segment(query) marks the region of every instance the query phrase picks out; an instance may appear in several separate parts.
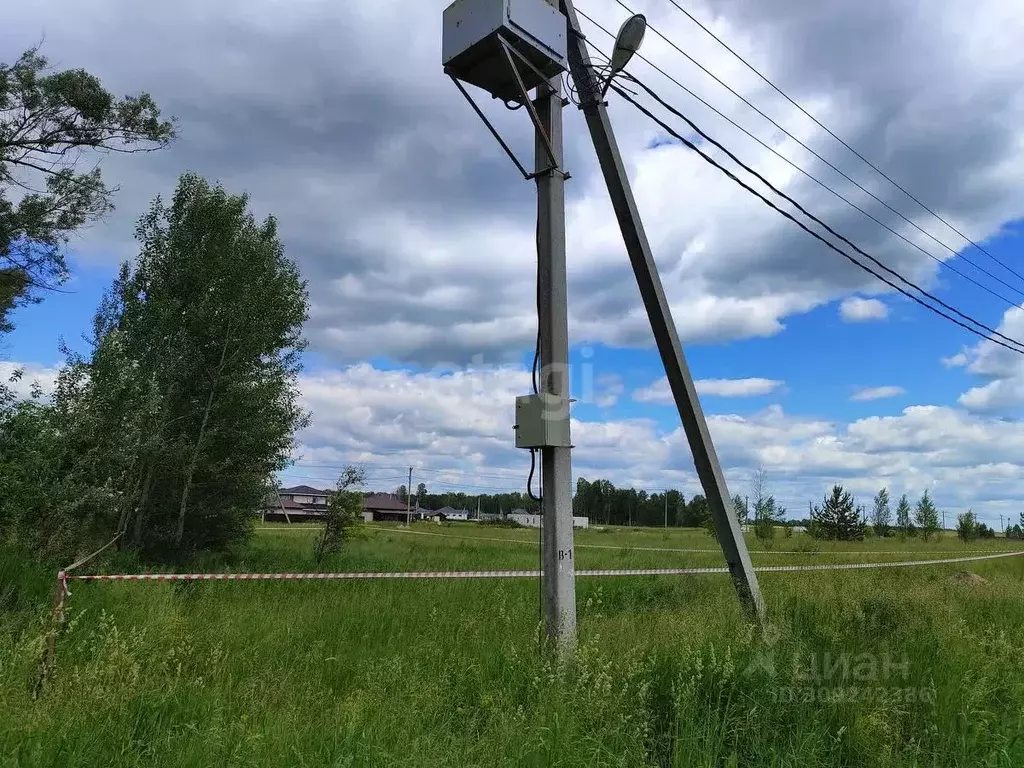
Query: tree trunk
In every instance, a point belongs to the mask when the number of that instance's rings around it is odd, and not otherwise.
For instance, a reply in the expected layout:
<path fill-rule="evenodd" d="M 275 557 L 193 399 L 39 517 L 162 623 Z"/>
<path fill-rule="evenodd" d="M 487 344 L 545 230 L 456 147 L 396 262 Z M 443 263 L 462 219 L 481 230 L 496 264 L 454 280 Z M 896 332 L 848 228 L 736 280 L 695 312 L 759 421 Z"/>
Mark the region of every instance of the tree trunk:
<path fill-rule="evenodd" d="M 153 467 L 151 463 L 146 471 L 138 504 L 135 510 L 135 517 L 132 536 L 132 547 L 138 549 L 141 543 L 142 533 L 142 525 L 149 496 L 152 483 L 153 473 Z"/>
<path fill-rule="evenodd" d="M 131 510 L 131 503 L 135 496 L 138 489 L 138 479 L 131 481 L 131 488 L 130 493 L 126 494 L 122 502 L 122 508 L 120 513 L 116 531 L 122 534 L 126 531 L 130 520 Z M 123 537 L 118 546 L 119 549 L 123 548 L 125 543 Z"/>
<path fill-rule="evenodd" d="M 184 483 L 175 533 L 175 546 L 180 547 L 183 538 L 188 501 L 194 475 L 212 408 L 219 383 L 224 368 L 230 335 L 230 324 L 229 324 L 222 347 L 222 352 L 216 373 L 211 383 L 208 397 L 196 442 L 191 455 Z"/>

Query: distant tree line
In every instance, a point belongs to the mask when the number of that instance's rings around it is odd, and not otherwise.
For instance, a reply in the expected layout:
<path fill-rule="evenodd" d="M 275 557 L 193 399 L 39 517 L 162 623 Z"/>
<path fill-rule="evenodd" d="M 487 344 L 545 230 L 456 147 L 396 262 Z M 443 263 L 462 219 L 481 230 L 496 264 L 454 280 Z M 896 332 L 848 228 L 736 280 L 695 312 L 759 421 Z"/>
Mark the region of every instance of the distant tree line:
<path fill-rule="evenodd" d="M 537 513 L 540 505 L 521 492 L 506 492 L 494 494 L 472 494 L 461 491 L 447 491 L 439 493 L 428 493 L 426 484 L 420 483 L 417 490 L 417 494 L 413 496 L 412 503 L 426 509 L 434 510 L 448 507 L 458 510 L 465 510 L 474 514 L 479 510 L 482 514 L 492 514 L 507 513 L 519 509 Z M 404 501 L 408 494 L 406 486 L 402 485 L 394 493 Z"/>
<path fill-rule="evenodd" d="M 808 518 L 787 520 L 787 511 L 769 491 L 766 471 L 758 469 L 752 478 L 749 497 L 735 495 L 732 500 L 733 508 L 741 525 L 747 525 L 761 542 L 771 542 L 779 529 L 785 537 L 791 535 L 793 527 L 804 527 L 811 536 L 819 539 L 843 541 L 861 540 L 868 536 L 930 539 L 940 531 L 941 514 L 927 490 L 913 505 L 905 493 L 900 497 L 893 512 L 888 488 L 882 488 L 874 497 L 870 510 L 856 503 L 853 494 L 837 483 L 818 505 L 810 503 Z M 573 503 L 573 514 L 588 517 L 594 524 L 657 527 L 700 527 L 717 538 L 707 499 L 698 493 L 687 502 L 680 490 L 650 492 L 629 487 L 617 487 L 607 479 L 588 480 L 582 477 L 577 480 Z M 459 491 L 429 493 L 425 483 L 420 483 L 412 502 L 430 509 L 446 507 L 490 514 L 507 513 L 519 508 L 533 513 L 539 510 L 539 504 L 524 493 L 472 494 Z M 958 535 L 965 541 L 996 536 L 995 530 L 983 523 L 970 511 L 958 517 Z M 1006 529 L 1007 538 L 1024 539 L 1024 512 L 1019 523 Z M 395 492 L 403 501 L 408 495 L 403 484 Z"/>
<path fill-rule="evenodd" d="M 687 503 L 682 492 L 677 490 L 650 493 L 644 490 L 617 487 L 608 480 L 601 479 L 590 481 L 582 477 L 577 480 L 573 503 L 573 515 L 590 517 L 592 522 L 600 524 L 630 526 L 662 526 L 666 524 L 675 527 L 702 527 L 710 518 L 709 508 L 704 495 L 697 494 Z M 448 507 L 465 510 L 475 513 L 479 505 L 480 512 L 490 514 L 507 513 L 518 508 L 533 513 L 539 511 L 539 503 L 522 492 L 512 492 L 471 494 L 462 491 L 428 492 L 426 483 L 420 483 L 412 502 L 429 509 Z M 403 484 L 393 492 L 404 501 L 408 492 Z M 742 511 L 741 516 L 746 519 L 744 499 L 737 496 L 734 501 Z"/>

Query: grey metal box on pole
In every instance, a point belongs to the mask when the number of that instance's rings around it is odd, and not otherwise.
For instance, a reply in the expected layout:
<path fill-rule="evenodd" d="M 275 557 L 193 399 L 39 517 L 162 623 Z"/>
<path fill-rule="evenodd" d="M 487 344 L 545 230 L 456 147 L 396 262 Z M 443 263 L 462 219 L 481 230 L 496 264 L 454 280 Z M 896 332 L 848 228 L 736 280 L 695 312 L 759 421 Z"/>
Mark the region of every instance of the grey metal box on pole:
<path fill-rule="evenodd" d="M 539 394 L 516 397 L 515 444 L 517 448 L 571 447 L 568 401 L 561 401 L 546 394 Z"/>
<path fill-rule="evenodd" d="M 565 17 L 558 9 L 544 0 L 458 0 L 443 11 L 442 60 L 446 72 L 463 81 L 481 88 L 497 98 L 518 102 L 522 100 L 522 90 L 502 54 L 502 42 L 508 45 L 528 63 L 519 71 L 526 91 L 531 90 L 567 70 L 567 33 Z"/>

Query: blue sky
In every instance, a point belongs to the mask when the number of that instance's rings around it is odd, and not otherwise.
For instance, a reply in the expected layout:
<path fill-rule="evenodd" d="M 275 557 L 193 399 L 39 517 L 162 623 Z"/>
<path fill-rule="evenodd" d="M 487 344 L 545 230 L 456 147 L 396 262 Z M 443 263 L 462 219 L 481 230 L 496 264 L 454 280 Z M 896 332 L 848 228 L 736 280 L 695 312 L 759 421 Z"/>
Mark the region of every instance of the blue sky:
<path fill-rule="evenodd" d="M 277 216 L 283 241 L 310 284 L 307 369 L 299 383 L 314 424 L 299 436 L 293 475 L 358 460 L 390 487 L 397 467 L 413 465 L 439 487 L 523 488 L 528 457 L 511 446 L 514 396 L 527 392 L 534 333 L 534 186 L 523 182 L 443 73 L 439 60 L 441 5 L 400 0 L 347 4 L 311 2 L 289 7 L 286 21 L 276 0 L 185 1 L 140 12 L 132 0 L 107 0 L 102 14 L 67 0 L 16 6 L 0 31 L 0 60 L 7 61 L 41 37 L 60 66 L 85 66 L 119 94 L 146 90 L 179 121 L 180 139 L 159 154 L 104 158 L 104 174 L 119 187 L 116 211 L 73 241 L 70 291 L 16 313 L 17 331 L 0 342 L 0 368 L 24 365 L 45 380 L 59 362 L 58 337 L 76 348 L 119 261 L 133 254 L 133 223 L 156 194 L 168 196 L 186 168 L 250 195 L 255 214 Z M 949 512 L 973 507 L 989 522 L 1024 508 L 1024 368 L 1018 356 L 979 341 L 883 287 L 736 187 L 612 94 L 611 118 L 731 489 L 742 494 L 759 466 L 786 507 L 803 510 L 835 481 L 851 487 L 863 503 L 881 486 L 916 497 L 927 488 Z M 866 17 L 860 3 L 828 2 L 809 15 L 779 4 L 693 0 L 690 10 L 829 127 L 946 218 L 1023 274 L 1024 80 L 1024 7 L 1006 0 L 881 3 Z M 577 109 L 565 109 L 570 330 L 578 402 L 574 411 L 574 471 L 652 490 L 669 486 L 700 492 L 677 417 L 658 385 L 662 373 L 585 125 Z M 636 0 L 649 22 L 785 128 L 778 131 L 658 37 L 648 33 L 642 53 L 746 129 L 904 234 L 904 224 L 805 151 L 804 143 L 956 250 L 964 242 L 882 179 L 663 0 Z M 828 195 L 637 59 L 629 69 L 739 156 L 883 262 L 1007 335 L 1024 339 L 1024 310 L 1008 309 Z M 531 125 L 521 112 L 488 112 L 513 147 L 531 147 Z M 614 0 L 589 0 L 586 12 L 613 30 L 625 16 Z M 974 251 L 968 256 L 1024 291 L 1024 283 Z M 641 93 L 636 98 L 682 132 L 688 130 Z M 992 283 L 958 257 L 950 262 L 987 285 Z M 951 254 L 922 239 L 938 260 Z"/>
<path fill-rule="evenodd" d="M 900 296 L 881 296 L 890 311 L 886 319 L 851 323 L 841 318 L 838 300 L 786 319 L 784 331 L 770 337 L 691 345 L 685 350 L 695 378 L 736 380 L 757 377 L 777 380 L 784 383 L 771 393 L 741 397 L 701 396 L 707 414 L 754 415 L 770 406 L 780 406 L 789 415 L 843 424 L 874 416 L 898 417 L 907 405 L 957 406 L 957 398 L 977 381 L 962 368 L 945 366 L 941 360 L 975 344 L 972 337 Z M 643 419 L 654 421 L 658 434 L 669 434 L 679 426 L 675 407 L 669 402 L 642 402 L 632 395 L 662 377 L 661 363 L 654 349 L 577 343 L 572 346 L 571 361 L 576 377 L 574 395 L 580 398 L 573 417 L 589 422 Z M 115 266 L 71 258 L 74 277 L 62 294 L 49 295 L 42 304 L 27 307 L 15 313 L 16 331 L 4 339 L 4 358 L 50 367 L 60 365 L 59 340 L 62 336 L 75 350 L 86 351 L 84 340 L 95 306 L 115 275 Z M 993 326 L 1002 319 L 991 298 L 959 280 L 950 280 L 932 287 L 939 297 Z M 504 475 L 482 471 L 483 477 L 459 474 L 460 479 L 445 483 L 434 468 L 426 467 L 419 477 L 436 480 L 438 489 L 461 487 L 468 491 L 515 487 L 496 480 Z M 383 451 L 370 460 L 371 476 L 381 486 L 399 484 L 400 454 Z M 1024 236 L 1012 231 L 985 244 L 992 254 L 1012 264 L 1017 262 Z M 329 472 L 304 459 L 286 475 L 289 480 L 323 484 Z M 431 375 L 426 369 L 383 358 L 369 361 L 377 369 Z M 860 388 L 902 387 L 902 394 L 865 401 L 852 399 Z M 311 373 L 336 369 L 315 347 L 306 354 L 306 365 Z M 616 379 L 615 402 L 594 402 L 609 389 L 605 377 Z M 533 353 L 527 349 L 522 356 L 522 368 L 528 367 Z M 1001 414 L 1007 418 L 1017 416 L 1015 411 Z M 596 396 L 586 396 L 591 385 Z M 823 247 L 822 258 L 832 257 Z"/>

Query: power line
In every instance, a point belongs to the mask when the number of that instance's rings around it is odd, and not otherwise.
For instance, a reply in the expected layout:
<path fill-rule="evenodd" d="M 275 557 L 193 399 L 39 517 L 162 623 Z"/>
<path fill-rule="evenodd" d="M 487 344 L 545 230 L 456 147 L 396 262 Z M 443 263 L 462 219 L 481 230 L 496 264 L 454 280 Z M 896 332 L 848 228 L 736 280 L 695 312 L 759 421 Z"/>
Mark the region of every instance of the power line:
<path fill-rule="evenodd" d="M 816 158 L 901 219 L 943 248 L 1009 289 L 1023 296 L 1024 292 L 984 268 L 942 241 L 854 179 L 801 140 L 794 136 L 775 120 L 685 51 L 669 38 L 648 22 L 648 28 L 697 67 L 792 140 L 809 152 Z M 629 12 L 634 12 L 621 0 L 614 0 Z M 576 11 L 595 24 L 592 19 L 581 11 Z M 962 238 L 968 239 L 958 232 Z"/>
<path fill-rule="evenodd" d="M 448 481 L 437 480 L 433 480 L 432 483 L 455 488 L 468 488 L 497 491 L 505 493 L 523 493 L 521 486 L 517 487 L 500 487 Z"/>
<path fill-rule="evenodd" d="M 672 4 L 768 85 L 833 138 L 923 209 L 929 213 L 970 244 L 1019 278 L 1024 279 L 1024 275 L 1017 272 L 959 230 L 903 187 L 832 131 L 738 53 L 674 0 L 668 0 Z"/>
<path fill-rule="evenodd" d="M 805 208 L 796 200 L 776 187 L 762 175 L 744 163 L 734 154 L 717 141 L 704 132 L 691 120 L 663 99 L 655 92 L 637 78 L 628 75 L 631 81 L 639 86 L 664 107 L 681 119 L 697 134 L 724 153 L 734 162 L 767 186 L 775 193 L 793 205 L 802 213 L 823 227 L 832 235 L 848 245 L 858 253 L 907 285 L 967 321 L 973 323 L 988 332 L 1022 348 L 1013 350 L 1024 353 L 1024 344 L 1003 334 L 955 308 L 922 288 L 865 251 Z"/>
<path fill-rule="evenodd" d="M 660 126 L 664 130 L 696 153 L 706 162 L 712 165 L 740 186 L 792 222 L 858 267 L 868 272 L 883 282 L 915 302 L 975 335 L 1018 353 L 1024 354 L 1024 350 L 1013 347 L 1001 341 L 986 336 L 981 332 L 924 301 L 859 261 L 765 197 L 711 157 L 700 150 L 698 146 L 674 130 L 635 100 L 616 84 L 612 84 L 612 88 L 622 97 Z M 829 229 L 827 225 L 801 208 L 798 203 L 789 198 L 768 182 L 755 171 L 747 166 L 705 134 L 694 128 L 702 137 L 720 148 L 749 173 L 757 177 L 775 192 L 788 200 L 799 208 L 808 216 Z M 880 265 L 885 270 L 896 275 L 904 282 L 920 291 L 923 295 L 931 296 L 912 283 L 885 266 Z M 982 328 L 988 328 L 972 318 L 963 316 Z M 865 254 L 871 260 L 881 264 L 870 255 Z M 852 246 L 859 252 L 865 253 L 856 247 Z M 1010 339 L 1012 343 L 1021 344 L 1014 340 Z"/>
<path fill-rule="evenodd" d="M 482 473 L 469 470 L 447 469 L 436 469 L 424 467 L 415 467 L 416 472 L 422 472 L 440 474 L 470 474 L 475 477 L 482 477 L 506 480 L 516 480 L 522 475 L 511 469 L 507 475 Z M 321 463 L 295 462 L 293 466 L 331 469 L 332 468 L 343 468 L 348 465 L 343 462 L 332 463 L 328 462 Z M 390 469 L 394 470 L 407 469 L 408 464 L 404 466 L 375 464 L 374 469 Z"/>
<path fill-rule="evenodd" d="M 744 127 L 693 91 L 656 64 L 638 52 L 636 56 L 713 112 L 825 190 L 928 257 L 943 267 L 958 275 L 984 291 L 1013 307 L 1020 306 L 1019 302 L 1013 300 L 981 283 L 958 269 L 952 264 L 937 257 L 919 244 L 910 239 L 858 205 L 845 196 L 828 185 Z M 614 38 L 614 34 L 598 22 L 578 10 L 580 14 L 604 33 Z M 597 46 L 588 41 L 591 48 L 607 59 L 607 54 Z M 1010 287 L 1024 298 L 1024 292 Z M 957 253 L 947 247 L 953 254 Z"/>

